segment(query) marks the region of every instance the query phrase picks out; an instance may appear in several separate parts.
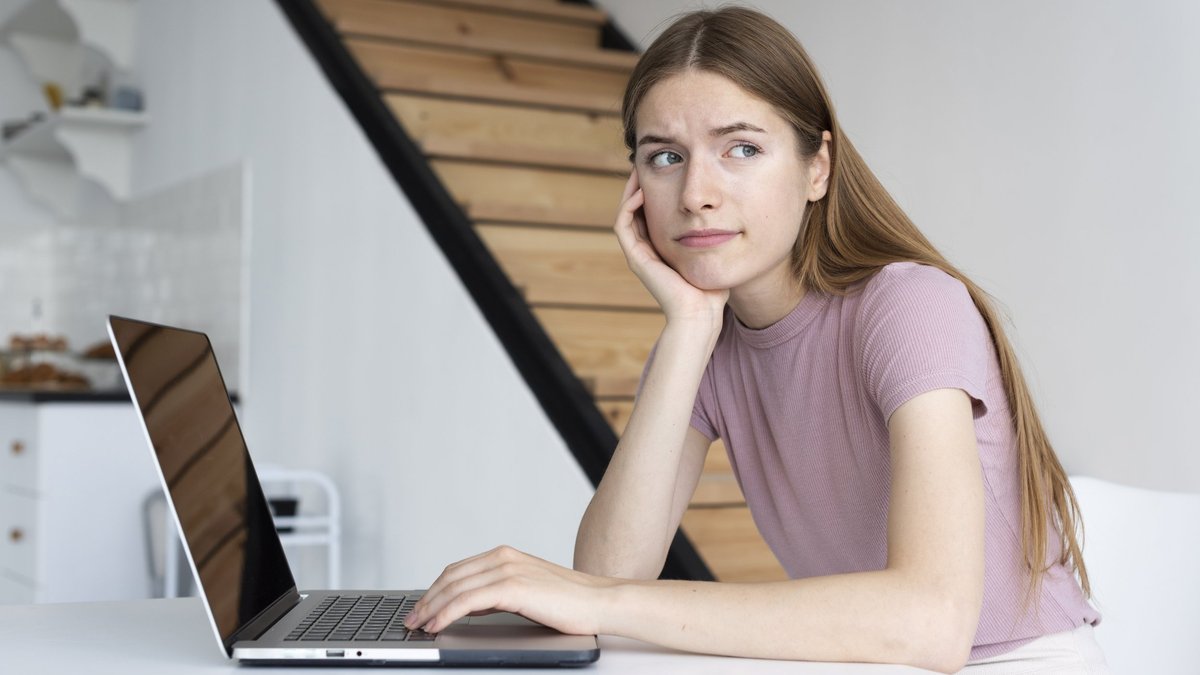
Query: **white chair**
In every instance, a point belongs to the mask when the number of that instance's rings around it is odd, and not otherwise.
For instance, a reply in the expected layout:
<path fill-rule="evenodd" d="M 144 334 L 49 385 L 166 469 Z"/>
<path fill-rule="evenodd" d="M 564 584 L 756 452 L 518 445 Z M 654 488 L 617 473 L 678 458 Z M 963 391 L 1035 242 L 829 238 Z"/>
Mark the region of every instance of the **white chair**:
<path fill-rule="evenodd" d="M 341 585 L 341 508 L 340 493 L 332 480 L 323 473 L 311 470 L 289 469 L 265 464 L 257 470 L 267 498 L 286 496 L 300 499 L 301 513 L 293 515 L 276 514 L 273 519 L 277 527 L 281 529 L 280 538 L 284 548 L 313 546 L 325 548 L 326 558 L 326 578 L 323 589 L 339 589 Z"/>
<path fill-rule="evenodd" d="M 1085 531 L 1083 556 L 1089 571 L 1094 604 L 1103 616 L 1095 635 L 1114 673 L 1189 674 L 1200 673 L 1200 581 L 1200 494 L 1169 493 L 1119 485 L 1092 478 L 1076 476 L 1070 479 L 1082 513 Z"/>
<path fill-rule="evenodd" d="M 297 514 L 275 514 L 273 518 L 286 553 L 299 554 L 295 549 L 310 547 L 325 548 L 325 579 L 322 588 L 339 589 L 341 581 L 341 508 L 340 495 L 334 483 L 325 475 L 317 471 L 288 469 L 270 465 L 255 467 L 267 499 L 286 498 L 298 499 L 301 511 Z M 166 517 L 164 496 L 160 490 L 154 490 L 146 497 L 145 504 L 146 530 L 152 597 L 176 597 L 194 594 L 195 590 L 174 520 Z M 296 573 L 295 560 L 291 560 L 294 575 Z"/>

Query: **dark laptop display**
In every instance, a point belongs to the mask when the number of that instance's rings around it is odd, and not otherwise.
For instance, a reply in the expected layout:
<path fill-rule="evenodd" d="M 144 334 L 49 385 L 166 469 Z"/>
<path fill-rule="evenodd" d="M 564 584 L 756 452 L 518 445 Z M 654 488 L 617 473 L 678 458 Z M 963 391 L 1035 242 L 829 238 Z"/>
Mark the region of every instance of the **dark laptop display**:
<path fill-rule="evenodd" d="M 568 636 L 510 613 L 463 618 L 437 634 L 403 628 L 402 619 L 425 591 L 353 591 L 313 590 L 298 592 L 210 343 L 203 333 L 110 316 L 109 333 L 153 453 L 214 631 L 226 655 L 252 664 L 375 665 L 585 665 L 599 658 L 596 636 Z"/>
<path fill-rule="evenodd" d="M 222 642 L 230 652 L 236 632 L 287 593 L 299 597 L 278 536 L 272 536 L 274 525 L 208 338 L 204 334 L 142 323 L 115 320 L 111 326 L 129 375 L 129 383 L 142 415 L 185 539 Z"/>

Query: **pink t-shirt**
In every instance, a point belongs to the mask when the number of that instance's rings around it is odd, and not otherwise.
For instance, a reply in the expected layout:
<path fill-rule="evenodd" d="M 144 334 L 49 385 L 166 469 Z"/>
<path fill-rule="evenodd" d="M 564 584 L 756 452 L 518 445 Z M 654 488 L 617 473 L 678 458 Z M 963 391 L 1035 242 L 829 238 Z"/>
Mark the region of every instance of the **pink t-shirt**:
<path fill-rule="evenodd" d="M 994 349 L 982 318 L 962 283 L 935 268 L 909 262 L 890 264 L 845 297 L 809 292 L 789 315 L 761 331 L 744 327 L 727 307 L 724 326 L 698 390 L 691 425 L 711 439 L 723 438 L 736 476 L 761 534 L 792 579 L 885 568 L 891 468 L 887 419 L 901 404 L 922 393 L 941 388 L 961 388 L 972 398 L 985 496 L 985 570 L 983 603 L 971 660 L 1007 652 L 1038 636 L 1099 622 L 1099 614 L 1087 603 L 1074 576 L 1060 564 L 1052 567 L 1044 578 L 1040 595 L 1023 611 L 1028 578 L 1021 548 L 1020 497 L 1015 435 Z M 1051 536 L 1049 555 L 1056 559 L 1060 548 Z"/>

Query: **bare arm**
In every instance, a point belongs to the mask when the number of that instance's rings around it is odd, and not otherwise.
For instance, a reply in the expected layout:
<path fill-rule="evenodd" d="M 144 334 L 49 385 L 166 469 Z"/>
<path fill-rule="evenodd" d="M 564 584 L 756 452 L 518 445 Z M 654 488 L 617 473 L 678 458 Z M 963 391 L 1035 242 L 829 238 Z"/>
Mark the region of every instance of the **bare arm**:
<path fill-rule="evenodd" d="M 705 335 L 667 327 L 659 341 L 656 356 L 650 367 L 629 422 L 601 482 L 582 519 L 576 540 L 574 569 L 602 576 L 653 580 L 660 573 L 672 538 L 699 480 L 710 441 L 689 425 L 696 390 L 712 347 Z"/>
<path fill-rule="evenodd" d="M 469 612 L 492 609 L 516 612 L 568 632 L 618 634 L 688 651 L 779 659 L 902 663 L 945 672 L 957 671 L 965 663 L 978 625 L 983 583 L 983 510 L 982 481 L 969 398 L 961 390 L 947 389 L 925 393 L 904 404 L 889 420 L 893 474 L 888 529 L 888 562 L 883 570 L 778 582 L 750 584 L 625 580 L 600 577 L 562 568 L 505 547 L 448 567 L 410 616 L 408 624 L 436 631 Z"/>

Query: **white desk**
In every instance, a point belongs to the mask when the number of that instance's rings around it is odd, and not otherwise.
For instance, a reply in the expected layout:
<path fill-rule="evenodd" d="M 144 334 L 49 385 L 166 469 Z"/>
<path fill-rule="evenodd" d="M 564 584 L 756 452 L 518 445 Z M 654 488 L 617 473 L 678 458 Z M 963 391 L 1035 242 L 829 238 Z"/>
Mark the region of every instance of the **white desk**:
<path fill-rule="evenodd" d="M 197 598 L 165 600 L 0 606 L 0 672 L 25 675 L 41 673 L 78 673 L 128 675 L 156 674 L 231 673 L 238 665 L 224 658 Z M 704 656 L 677 652 L 622 638 L 600 637 L 601 657 L 597 663 L 584 668 L 559 671 L 659 675 L 676 672 L 691 675 L 827 674 L 909 674 L 930 672 L 908 667 L 861 664 L 802 663 Z M 324 675 L 335 672 L 364 673 L 364 668 L 271 667 L 240 670 L 244 673 Z M 483 669 L 406 669 L 402 672 L 469 672 L 478 675 Z M 503 669 L 503 673 L 535 673 L 545 675 L 549 670 Z"/>

